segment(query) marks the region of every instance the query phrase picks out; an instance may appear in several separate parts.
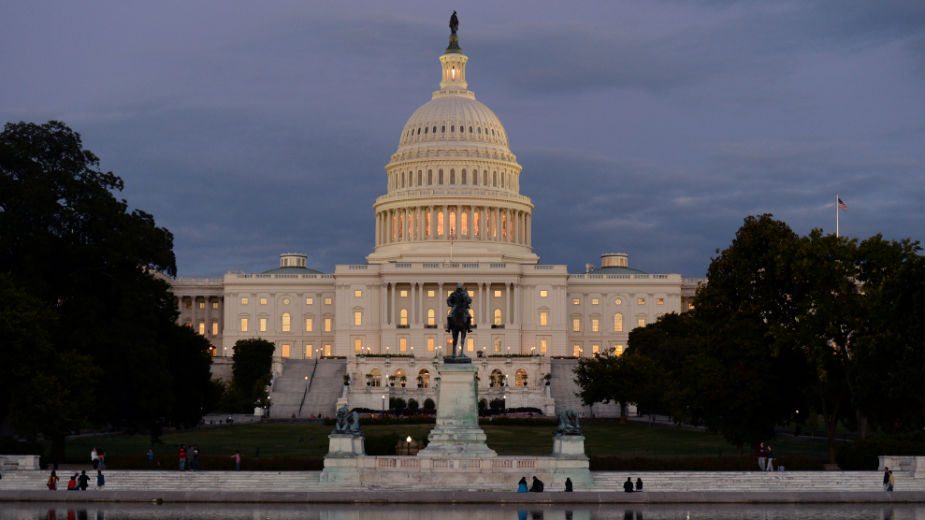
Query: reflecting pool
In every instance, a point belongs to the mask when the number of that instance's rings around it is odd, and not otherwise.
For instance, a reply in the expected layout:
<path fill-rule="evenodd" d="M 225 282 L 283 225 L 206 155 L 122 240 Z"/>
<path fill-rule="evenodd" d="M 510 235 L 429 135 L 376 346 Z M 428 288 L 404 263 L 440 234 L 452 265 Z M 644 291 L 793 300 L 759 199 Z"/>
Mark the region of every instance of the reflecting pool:
<path fill-rule="evenodd" d="M 627 505 L 575 506 L 469 505 L 339 505 L 289 504 L 285 505 L 251 504 L 212 505 L 202 504 L 120 504 L 0 503 L 0 520 L 102 520 L 135 519 L 167 520 L 182 519 L 226 519 L 259 520 L 294 519 L 343 520 L 583 520 L 597 519 L 628 520 L 699 520 L 703 519 L 758 520 L 925 520 L 925 505 L 875 505 L 853 504 L 810 505 L 768 504 L 714 505 L 705 504 L 687 505 Z"/>

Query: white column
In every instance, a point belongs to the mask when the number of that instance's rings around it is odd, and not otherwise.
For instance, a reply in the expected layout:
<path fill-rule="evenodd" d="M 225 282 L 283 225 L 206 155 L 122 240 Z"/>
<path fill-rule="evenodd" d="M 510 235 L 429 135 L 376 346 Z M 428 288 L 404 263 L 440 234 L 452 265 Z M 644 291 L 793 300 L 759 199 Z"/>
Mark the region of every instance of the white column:
<path fill-rule="evenodd" d="M 397 325 L 396 315 L 397 317 L 396 304 L 396 284 L 392 283 L 391 286 L 391 295 L 390 300 L 391 302 L 389 312 L 389 324 L 396 323 Z"/>

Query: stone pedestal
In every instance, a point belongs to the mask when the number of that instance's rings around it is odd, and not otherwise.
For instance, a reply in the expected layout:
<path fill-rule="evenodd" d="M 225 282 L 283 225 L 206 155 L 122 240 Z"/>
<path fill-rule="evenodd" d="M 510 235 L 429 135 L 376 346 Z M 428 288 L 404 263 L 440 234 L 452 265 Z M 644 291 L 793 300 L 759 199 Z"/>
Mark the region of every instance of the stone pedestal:
<path fill-rule="evenodd" d="M 341 434 L 329 434 L 329 451 L 326 457 L 335 457 L 340 458 L 361 456 L 365 455 L 365 439 L 363 435 Z"/>
<path fill-rule="evenodd" d="M 329 451 L 324 460 L 324 466 L 320 480 L 325 483 L 339 485 L 355 486 L 361 483 L 361 474 L 358 461 L 365 458 L 365 443 L 363 435 L 341 434 L 329 434 Z"/>
<path fill-rule="evenodd" d="M 585 437 L 582 435 L 555 435 L 553 445 L 553 456 L 559 458 L 570 458 L 587 460 L 584 448 L 584 443 Z"/>
<path fill-rule="evenodd" d="M 439 372 L 440 380 L 437 408 L 436 424 L 428 437 L 429 445 L 418 453 L 417 457 L 442 457 L 465 458 L 493 457 L 497 454 L 487 447 L 485 434 L 478 424 L 478 414 L 475 375 L 478 369 L 470 363 L 445 363 Z"/>

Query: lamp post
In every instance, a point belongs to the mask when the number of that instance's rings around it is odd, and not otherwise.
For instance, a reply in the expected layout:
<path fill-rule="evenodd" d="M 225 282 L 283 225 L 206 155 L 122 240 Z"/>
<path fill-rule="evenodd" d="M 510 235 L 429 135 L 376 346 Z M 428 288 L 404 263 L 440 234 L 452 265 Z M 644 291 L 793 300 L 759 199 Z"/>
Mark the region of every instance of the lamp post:
<path fill-rule="evenodd" d="M 385 402 L 386 396 L 383 394 L 381 397 L 381 401 L 382 405 L 381 404 L 381 409 L 384 413 L 385 409 Z"/>

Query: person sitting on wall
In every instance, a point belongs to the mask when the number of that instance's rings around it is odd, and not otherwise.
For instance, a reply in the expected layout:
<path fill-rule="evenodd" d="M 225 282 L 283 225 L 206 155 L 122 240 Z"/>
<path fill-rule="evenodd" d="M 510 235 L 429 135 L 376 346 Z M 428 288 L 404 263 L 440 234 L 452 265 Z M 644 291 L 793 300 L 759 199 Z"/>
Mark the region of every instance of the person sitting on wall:
<path fill-rule="evenodd" d="M 529 492 L 543 492 L 544 486 L 543 482 L 534 475 L 532 478 L 532 484 Z"/>
<path fill-rule="evenodd" d="M 625 492 L 630 493 L 634 492 L 634 485 L 631 479 L 631 477 L 628 477 L 623 486 Z"/>
<path fill-rule="evenodd" d="M 518 485 L 517 492 L 520 493 L 524 493 L 528 492 L 528 488 L 527 481 L 525 477 L 522 477 L 519 482 Z"/>
<path fill-rule="evenodd" d="M 643 490 L 643 482 L 641 478 L 642 477 L 638 477 L 636 481 L 635 487 L 635 491 L 638 492 L 642 492 Z"/>

